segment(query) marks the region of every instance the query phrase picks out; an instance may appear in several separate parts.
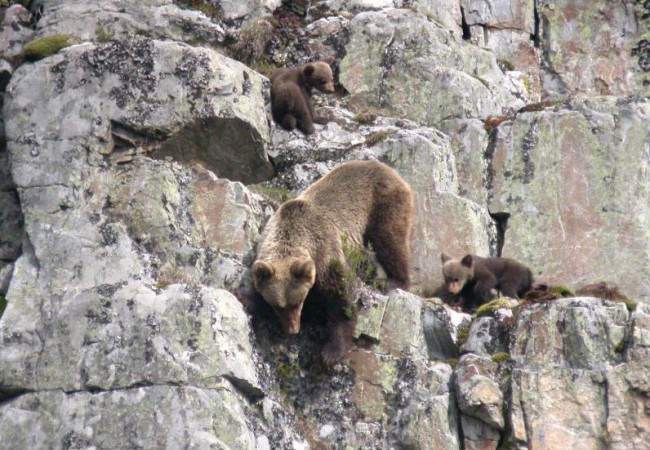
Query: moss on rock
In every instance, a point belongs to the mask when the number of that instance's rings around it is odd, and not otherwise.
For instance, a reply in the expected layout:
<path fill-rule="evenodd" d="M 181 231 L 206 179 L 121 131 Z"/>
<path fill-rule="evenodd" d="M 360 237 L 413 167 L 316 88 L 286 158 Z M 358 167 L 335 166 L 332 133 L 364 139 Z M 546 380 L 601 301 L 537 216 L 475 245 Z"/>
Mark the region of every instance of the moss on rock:
<path fill-rule="evenodd" d="M 33 40 L 24 46 L 23 51 L 23 56 L 30 61 L 36 61 L 47 57 L 57 53 L 60 50 L 73 44 L 73 36 L 65 34 L 58 34 Z"/>
<path fill-rule="evenodd" d="M 501 297 L 491 301 L 481 306 L 476 310 L 475 317 L 492 316 L 497 310 L 502 309 L 512 309 L 513 305 L 511 299 L 505 297 Z"/>

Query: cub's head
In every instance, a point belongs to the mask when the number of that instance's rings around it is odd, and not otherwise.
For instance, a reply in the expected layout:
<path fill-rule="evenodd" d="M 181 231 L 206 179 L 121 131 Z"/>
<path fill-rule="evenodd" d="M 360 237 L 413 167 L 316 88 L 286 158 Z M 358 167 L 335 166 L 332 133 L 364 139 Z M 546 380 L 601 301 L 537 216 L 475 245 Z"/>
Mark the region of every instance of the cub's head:
<path fill-rule="evenodd" d="M 313 87 L 325 93 L 334 93 L 335 89 L 334 88 L 333 73 L 330 64 L 333 63 L 333 59 L 331 58 L 310 63 L 304 66 L 303 73 L 309 86 Z"/>
<path fill-rule="evenodd" d="M 460 292 L 466 283 L 474 278 L 474 268 L 472 255 L 469 254 L 463 257 L 461 261 L 452 258 L 443 252 L 441 255 L 442 266 L 442 270 L 447 290 L 452 294 L 456 294 Z"/>
<path fill-rule="evenodd" d="M 316 273 L 315 264 L 311 258 L 302 258 L 288 257 L 283 259 L 270 261 L 257 260 L 253 265 L 252 269 L 255 287 L 265 300 L 273 309 L 278 317 L 285 332 L 289 334 L 297 334 L 300 329 L 300 318 L 304 301 L 309 291 L 315 283 Z"/>

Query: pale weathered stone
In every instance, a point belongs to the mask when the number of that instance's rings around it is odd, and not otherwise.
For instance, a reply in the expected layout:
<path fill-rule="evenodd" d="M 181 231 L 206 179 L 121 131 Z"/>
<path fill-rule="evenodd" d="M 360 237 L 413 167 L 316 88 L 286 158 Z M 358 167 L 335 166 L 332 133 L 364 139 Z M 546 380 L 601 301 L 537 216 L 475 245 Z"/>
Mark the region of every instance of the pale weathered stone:
<path fill-rule="evenodd" d="M 5 110 L 8 140 L 14 144 L 12 155 L 14 180 L 18 186 L 30 185 L 29 174 L 22 170 L 35 158 L 68 167 L 78 156 L 85 146 L 101 153 L 110 149 L 114 152 L 142 148 L 161 157 L 172 156 L 178 160 L 200 162 L 220 176 L 250 182 L 260 181 L 274 174 L 265 152 L 269 141 L 269 130 L 265 112 L 265 82 L 263 78 L 243 65 L 210 50 L 169 42 L 136 40 L 127 43 L 113 42 L 96 46 L 87 44 L 70 48 L 29 68 L 24 66 L 16 71 L 8 88 Z M 62 143 L 72 147 L 67 153 L 54 151 L 51 147 Z M 40 99 L 43 108 L 32 108 L 36 98 Z M 230 146 L 238 148 L 237 158 L 232 157 Z M 44 82 L 53 72 L 55 81 L 51 83 Z M 140 70 L 132 71 L 131 64 L 139 64 Z M 39 178 L 40 185 L 49 182 Z M 250 155 L 250 162 L 241 162 Z"/>
<path fill-rule="evenodd" d="M 496 381 L 497 364 L 488 358 L 470 354 L 462 356 L 455 370 L 455 385 L 459 408 L 462 413 L 480 420 L 491 427 L 503 430 L 505 422 L 502 411 L 504 397 Z"/>
<path fill-rule="evenodd" d="M 497 65 L 495 56 L 490 53 L 467 44 L 412 11 L 395 9 L 385 11 L 360 13 L 350 21 L 350 42 L 346 47 L 346 55 L 340 66 L 340 81 L 350 94 L 350 103 L 360 110 L 370 108 L 382 110 L 385 114 L 408 118 L 425 125 L 434 125 L 448 118 L 485 118 L 490 115 L 501 114 L 503 109 L 524 106 L 505 87 L 503 74 Z"/>
<path fill-rule="evenodd" d="M 247 423 L 241 395 L 226 382 L 222 382 L 213 389 L 204 389 L 191 386 L 150 386 L 96 393 L 86 392 L 66 393 L 59 391 L 43 391 L 24 395 L 14 401 L 0 406 L 0 433 L 3 437 L 0 448 L 110 448 L 119 449 L 148 447 L 154 445 L 159 448 L 170 449 L 188 447 L 204 449 L 219 448 L 250 450 L 255 449 L 255 436 Z"/>
<path fill-rule="evenodd" d="M 650 182 L 646 175 L 650 168 L 650 161 L 647 157 L 650 129 L 647 125 L 650 115 L 650 101 L 600 97 L 573 101 L 566 106 L 518 115 L 512 122 L 503 123 L 498 128 L 491 162 L 493 195 L 489 208 L 491 212 L 507 212 L 511 214 L 503 254 L 525 263 L 532 269 L 536 279 L 551 283 L 577 287 L 600 281 L 619 286 L 622 293 L 637 300 L 650 301 L 650 291 L 650 264 L 647 255 L 650 250 L 650 236 L 647 232 L 650 219 Z"/>
<path fill-rule="evenodd" d="M 639 31 L 633 8 L 624 1 L 593 0 L 576 2 L 572 0 L 539 0 L 536 8 L 540 19 L 540 43 L 546 65 L 543 89 L 551 96 L 564 96 L 574 94 L 603 95 L 630 95 L 635 93 L 648 92 L 633 76 L 636 69 L 636 60 L 630 56 L 630 50 L 637 41 Z"/>
<path fill-rule="evenodd" d="M 98 2 L 91 0 L 70 1 L 66 0 L 46 1 L 44 10 L 36 31 L 36 37 L 43 37 L 61 34 L 71 34 L 85 41 L 105 42 L 113 39 L 127 41 L 135 36 L 192 43 L 200 42 L 213 45 L 223 42 L 226 36 L 224 28 L 199 11 L 181 8 L 172 0 L 160 0 L 140 1 L 136 0 L 118 1 L 114 0 Z"/>

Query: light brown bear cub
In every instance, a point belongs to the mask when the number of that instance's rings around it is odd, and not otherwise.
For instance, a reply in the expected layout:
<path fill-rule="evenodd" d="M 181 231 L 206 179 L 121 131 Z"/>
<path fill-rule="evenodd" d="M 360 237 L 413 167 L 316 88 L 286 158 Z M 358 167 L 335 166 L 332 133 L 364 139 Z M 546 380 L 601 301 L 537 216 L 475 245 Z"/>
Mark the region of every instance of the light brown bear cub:
<path fill-rule="evenodd" d="M 531 289 L 533 281 L 532 272 L 524 265 L 512 259 L 506 258 L 484 258 L 469 254 L 458 260 L 454 259 L 442 252 L 441 259 L 443 264 L 442 270 L 448 292 L 455 295 L 459 294 L 462 306 L 468 309 L 473 309 L 494 298 L 498 292 L 507 297 L 518 298 Z"/>
<path fill-rule="evenodd" d="M 271 95 L 272 113 L 274 121 L 290 132 L 297 127 L 304 133 L 308 135 L 315 132 L 314 123 L 324 123 L 324 120 L 317 118 L 311 101 L 312 87 L 326 93 L 334 93 L 333 73 L 330 64 L 334 62 L 333 58 L 307 64 L 303 66 L 278 69 L 271 75 Z"/>
<path fill-rule="evenodd" d="M 350 317 L 348 299 L 344 298 L 345 292 L 341 263 L 345 264 L 343 241 L 359 245 L 371 244 L 378 260 L 386 272 L 391 287 L 409 288 L 410 235 L 414 213 L 414 200 L 411 188 L 393 169 L 377 161 L 354 161 L 340 165 L 310 187 L 300 196 L 283 204 L 266 225 L 259 244 L 257 258 L 252 267 L 255 288 L 274 310 L 285 331 L 290 334 L 299 333 L 302 308 L 308 293 L 310 300 L 322 302 L 327 312 L 327 328 L 328 340 L 322 351 L 323 362 L 332 365 L 342 361 L 350 346 L 356 318 Z"/>

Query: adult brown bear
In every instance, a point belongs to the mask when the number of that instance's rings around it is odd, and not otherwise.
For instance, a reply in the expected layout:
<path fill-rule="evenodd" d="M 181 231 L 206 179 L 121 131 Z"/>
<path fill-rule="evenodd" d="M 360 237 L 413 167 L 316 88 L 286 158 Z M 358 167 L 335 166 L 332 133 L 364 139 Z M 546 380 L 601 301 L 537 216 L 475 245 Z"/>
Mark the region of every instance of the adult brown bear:
<path fill-rule="evenodd" d="M 345 262 L 343 242 L 359 245 L 370 244 L 387 275 L 390 287 L 408 288 L 409 282 L 409 242 L 414 213 L 414 200 L 411 187 L 391 168 L 377 161 L 354 161 L 340 165 L 310 187 L 300 196 L 283 204 L 266 225 L 259 244 L 257 258 L 252 268 L 255 287 L 267 303 L 272 307 L 286 332 L 293 335 L 299 332 L 302 308 L 308 293 L 314 301 L 322 302 L 327 312 L 328 341 L 321 352 L 323 360 L 328 366 L 340 362 L 348 351 L 356 319 L 350 316 L 341 267 Z"/>

